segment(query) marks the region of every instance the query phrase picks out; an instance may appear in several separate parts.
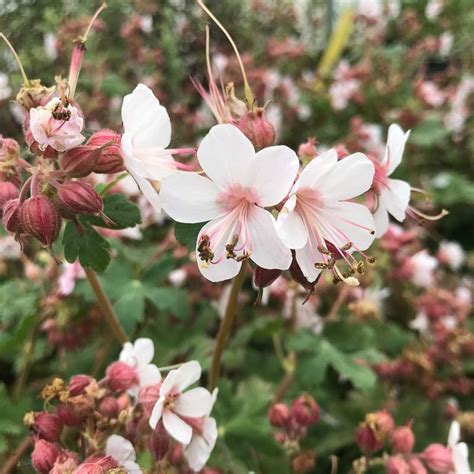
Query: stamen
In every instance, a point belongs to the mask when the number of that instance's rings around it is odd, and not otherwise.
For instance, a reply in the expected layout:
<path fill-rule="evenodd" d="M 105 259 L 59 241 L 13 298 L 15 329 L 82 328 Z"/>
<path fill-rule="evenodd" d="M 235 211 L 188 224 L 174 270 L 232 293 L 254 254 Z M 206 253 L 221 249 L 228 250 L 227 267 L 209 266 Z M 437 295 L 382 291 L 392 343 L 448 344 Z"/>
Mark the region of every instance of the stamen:
<path fill-rule="evenodd" d="M 350 249 L 353 245 L 353 243 L 352 242 L 348 242 L 342 246 L 341 249 L 342 251 L 346 251 L 350 250 Z"/>
<path fill-rule="evenodd" d="M 428 215 L 422 212 L 411 206 L 408 206 L 408 209 L 417 216 L 418 216 L 425 220 L 430 221 L 436 221 L 441 219 L 450 213 L 448 211 L 444 209 L 439 213 L 433 216 Z"/>

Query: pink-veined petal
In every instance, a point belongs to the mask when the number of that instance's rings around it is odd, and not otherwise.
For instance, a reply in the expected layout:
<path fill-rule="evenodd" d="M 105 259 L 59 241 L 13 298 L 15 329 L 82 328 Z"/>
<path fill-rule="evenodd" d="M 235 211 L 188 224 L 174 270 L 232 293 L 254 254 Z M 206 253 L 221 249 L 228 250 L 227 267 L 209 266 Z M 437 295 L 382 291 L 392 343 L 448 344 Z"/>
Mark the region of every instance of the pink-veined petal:
<path fill-rule="evenodd" d="M 184 417 L 199 418 L 207 415 L 212 407 L 212 396 L 209 391 L 202 387 L 197 387 L 180 395 L 176 401 L 175 407 L 174 409 L 176 413 Z"/>
<path fill-rule="evenodd" d="M 405 215 L 410 199 L 410 185 L 406 182 L 401 180 L 389 179 L 387 184 L 387 188 L 383 190 L 379 198 L 390 214 L 401 223 L 405 219 Z"/>
<path fill-rule="evenodd" d="M 299 189 L 308 188 L 313 188 L 311 189 L 319 188 L 324 183 L 325 179 L 332 171 L 337 164 L 337 153 L 334 149 L 330 149 L 314 159 L 306 165 L 290 193 L 296 193 Z"/>
<path fill-rule="evenodd" d="M 372 184 L 374 173 L 374 165 L 363 153 L 355 153 L 339 161 L 321 187 L 321 192 L 325 200 L 344 200 L 353 198 L 360 195 L 369 189 Z"/>
<path fill-rule="evenodd" d="M 165 410 L 163 413 L 163 424 L 168 433 L 175 439 L 179 442 L 186 445 L 190 443 L 192 436 L 192 428 L 178 416 L 170 410 Z"/>
<path fill-rule="evenodd" d="M 199 234 L 197 239 L 196 248 L 198 268 L 204 277 L 211 281 L 216 282 L 227 280 L 232 278 L 237 275 L 242 264 L 233 259 L 228 259 L 225 257 L 226 253 L 225 247 L 232 239 L 232 228 L 228 228 L 224 233 L 221 239 L 218 243 L 212 250 L 215 254 L 218 263 L 208 263 L 200 259 L 197 250 L 202 236 L 210 234 L 208 233 L 217 226 L 224 225 L 225 216 L 213 220 L 204 225 Z"/>
<path fill-rule="evenodd" d="M 152 340 L 148 338 L 137 338 L 134 343 L 134 350 L 139 366 L 143 366 L 149 364 L 153 360 L 154 354 L 154 345 Z"/>
<path fill-rule="evenodd" d="M 164 407 L 164 398 L 160 399 L 156 403 L 153 409 L 149 420 L 149 424 L 152 429 L 155 429 L 158 423 L 162 416 Z"/>
<path fill-rule="evenodd" d="M 302 272 L 306 279 L 310 282 L 314 282 L 321 272 L 321 269 L 316 269 L 314 265 L 317 259 L 313 258 L 309 241 L 304 248 L 300 249 L 296 249 L 295 254 L 297 262 Z M 314 242 L 316 248 L 318 244 Z"/>
<path fill-rule="evenodd" d="M 340 248 L 349 242 L 353 243 L 355 248 L 359 250 L 366 250 L 372 243 L 375 238 L 375 223 L 372 215 L 366 206 L 360 204 L 349 202 L 338 202 L 326 207 L 322 213 L 321 218 L 321 232 L 324 238 Z"/>
<path fill-rule="evenodd" d="M 120 466 L 127 460 L 135 460 L 135 451 L 133 446 L 131 442 L 123 437 L 115 434 L 110 436 L 107 440 L 106 445 L 106 454 L 114 459 Z"/>
<path fill-rule="evenodd" d="M 159 383 L 161 380 L 161 375 L 159 370 L 157 366 L 153 364 L 149 364 L 138 369 L 137 373 L 140 387 L 143 387 Z"/>
<path fill-rule="evenodd" d="M 166 178 L 161 182 L 160 197 L 163 209 L 170 217 L 176 221 L 184 223 L 197 223 L 211 220 L 224 214 L 223 208 L 218 205 L 217 200 L 219 190 L 215 184 L 209 179 L 194 173 L 177 173 Z"/>
<path fill-rule="evenodd" d="M 198 361 L 190 361 L 185 363 L 175 371 L 177 372 L 176 379 L 176 385 L 179 392 L 181 392 L 188 387 L 200 379 L 202 370 L 200 365 Z"/>
<path fill-rule="evenodd" d="M 398 124 L 391 124 L 388 131 L 387 143 L 384 156 L 381 163 L 385 164 L 388 160 L 387 174 L 389 175 L 398 167 L 401 162 L 405 146 L 410 134 L 410 131 L 404 133 Z"/>
<path fill-rule="evenodd" d="M 294 194 L 286 201 L 277 218 L 276 227 L 278 235 L 284 244 L 286 246 L 291 249 L 296 249 L 303 248 L 306 244 L 308 237 L 308 233 L 305 225 L 300 215 L 295 208 L 297 203 L 297 194 Z"/>
<path fill-rule="evenodd" d="M 124 132 L 132 135 L 133 146 L 142 148 L 153 147 L 160 147 L 164 148 L 169 145 L 171 138 L 171 124 L 169 116 L 166 110 L 148 87 L 143 84 L 138 84 L 132 93 L 125 96 L 123 100 L 122 109 L 122 120 L 124 128 Z"/>
<path fill-rule="evenodd" d="M 254 147 L 250 141 L 236 126 L 229 124 L 221 124 L 212 127 L 208 134 L 202 140 L 197 151 L 197 156 L 202 168 L 209 177 L 222 189 L 226 189 L 234 184 L 246 184 L 248 181 L 248 174 L 251 161 L 255 153 Z"/>
<path fill-rule="evenodd" d="M 386 232 L 388 228 L 389 224 L 389 219 L 387 210 L 384 204 L 379 200 L 377 208 L 373 215 L 375 224 L 375 237 L 378 238 L 382 237 Z"/>
<path fill-rule="evenodd" d="M 257 204 L 262 207 L 274 206 L 283 200 L 290 190 L 295 180 L 299 165 L 298 157 L 294 151 L 285 146 L 272 146 L 259 151 L 251 161 L 248 185 L 257 191 L 259 196 L 259 200 Z"/>
<path fill-rule="evenodd" d="M 169 154 L 166 150 L 154 149 L 135 149 L 133 151 L 133 156 L 136 161 L 140 163 L 143 173 L 143 177 L 147 177 L 147 178 L 160 181 L 166 177 L 177 172 L 176 162 L 171 154 Z"/>
<path fill-rule="evenodd" d="M 252 243 L 252 251 L 250 257 L 256 264 L 263 268 L 270 269 L 278 269 L 285 270 L 289 268 L 292 259 L 290 250 L 285 246 L 276 233 L 275 220 L 271 214 L 263 208 L 256 207 L 249 213 L 248 231 L 250 235 Z"/>

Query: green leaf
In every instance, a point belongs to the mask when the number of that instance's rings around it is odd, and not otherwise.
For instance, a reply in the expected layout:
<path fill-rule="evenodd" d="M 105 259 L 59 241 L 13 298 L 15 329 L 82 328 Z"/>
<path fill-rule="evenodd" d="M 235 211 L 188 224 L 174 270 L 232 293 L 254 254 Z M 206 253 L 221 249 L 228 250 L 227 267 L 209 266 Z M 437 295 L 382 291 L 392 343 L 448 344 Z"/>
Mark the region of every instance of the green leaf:
<path fill-rule="evenodd" d="M 186 291 L 182 289 L 170 287 L 152 288 L 147 287 L 146 296 L 150 301 L 158 310 L 170 313 L 184 319 L 188 318 L 190 313 L 190 307 Z"/>
<path fill-rule="evenodd" d="M 126 333 L 130 334 L 134 332 L 137 325 L 143 321 L 145 310 L 145 293 L 143 287 L 139 281 L 134 280 L 129 283 L 128 287 L 123 289 L 123 295 L 119 298 L 117 300 L 114 305 L 114 310 Z"/>
<path fill-rule="evenodd" d="M 424 147 L 431 147 L 439 144 L 448 136 L 449 132 L 447 129 L 439 119 L 432 117 L 430 117 L 414 128 L 410 136 L 410 142 L 416 145 Z"/>
<path fill-rule="evenodd" d="M 206 223 L 190 224 L 184 224 L 176 222 L 174 226 L 174 230 L 175 236 L 178 242 L 188 248 L 188 250 L 192 251 L 196 248 L 196 243 L 199 232 Z"/>
<path fill-rule="evenodd" d="M 110 245 L 107 240 L 97 233 L 89 223 L 84 222 L 82 228 L 71 222 L 67 222 L 62 241 L 64 248 L 64 254 L 67 261 L 73 264 L 78 258 L 82 266 L 90 267 L 96 271 L 101 272 L 106 269 L 110 261 L 110 257 L 109 253 Z"/>
<path fill-rule="evenodd" d="M 115 229 L 123 229 L 136 226 L 141 223 L 141 215 L 138 206 L 129 200 L 124 194 L 114 193 L 103 198 L 104 206 L 104 214 L 113 221 L 114 225 L 110 225 L 110 223 L 105 223 L 102 218 L 95 216 L 91 216 L 85 217 L 80 220 L 85 220 L 93 225 Z"/>

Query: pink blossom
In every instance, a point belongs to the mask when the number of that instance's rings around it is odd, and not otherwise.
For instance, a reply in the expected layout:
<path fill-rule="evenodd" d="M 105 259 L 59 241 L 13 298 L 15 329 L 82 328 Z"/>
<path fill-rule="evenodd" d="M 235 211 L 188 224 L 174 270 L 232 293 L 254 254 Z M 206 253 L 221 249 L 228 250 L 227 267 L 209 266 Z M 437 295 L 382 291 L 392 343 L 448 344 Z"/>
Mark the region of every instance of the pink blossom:
<path fill-rule="evenodd" d="M 85 278 L 85 273 L 83 268 L 79 262 L 69 263 L 65 262 L 62 267 L 61 275 L 58 280 L 58 294 L 63 296 L 67 296 L 73 292 L 76 282 L 76 280 Z"/>

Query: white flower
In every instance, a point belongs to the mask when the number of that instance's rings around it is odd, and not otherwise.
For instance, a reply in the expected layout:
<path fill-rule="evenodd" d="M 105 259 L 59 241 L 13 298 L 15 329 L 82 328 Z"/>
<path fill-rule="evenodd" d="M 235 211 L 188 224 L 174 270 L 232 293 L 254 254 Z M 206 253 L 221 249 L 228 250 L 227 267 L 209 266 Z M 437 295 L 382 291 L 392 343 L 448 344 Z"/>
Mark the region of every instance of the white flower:
<path fill-rule="evenodd" d="M 460 431 L 461 431 L 459 423 L 457 421 L 453 421 L 450 427 L 448 438 L 448 447 L 450 447 L 452 451 L 452 459 L 454 467 L 454 474 L 471 474 L 472 472 L 469 465 L 469 461 L 468 448 L 465 442 L 460 442 Z"/>
<path fill-rule="evenodd" d="M 77 260 L 76 262 L 72 263 L 64 262 L 61 270 L 61 274 L 58 280 L 58 293 L 63 296 L 70 295 L 73 291 L 75 287 L 77 279 L 85 278 L 85 273 L 83 268 Z"/>
<path fill-rule="evenodd" d="M 414 319 L 409 322 L 409 327 L 412 329 L 417 331 L 422 335 L 426 337 L 429 334 L 430 326 L 429 320 L 425 312 L 419 312 Z"/>
<path fill-rule="evenodd" d="M 206 416 L 201 419 L 194 427 L 193 434 L 190 444 L 185 447 L 184 454 L 191 469 L 197 472 L 201 470 L 206 464 L 215 445 L 218 435 L 216 420 L 209 416 L 217 397 L 218 391 L 216 387 L 212 394 L 212 403 Z"/>
<path fill-rule="evenodd" d="M 138 385 L 133 386 L 128 392 L 135 397 L 137 396 L 140 389 L 146 386 L 155 384 L 161 382 L 161 375 L 157 366 L 150 363 L 153 359 L 154 355 L 154 345 L 152 340 L 147 338 L 137 338 L 133 344 L 129 342 L 125 343 L 119 357 L 119 361 L 135 368 L 138 380 Z"/>
<path fill-rule="evenodd" d="M 296 259 L 305 277 L 311 282 L 315 281 L 322 269 L 331 269 L 335 277 L 352 285 L 358 285 L 357 280 L 353 277 L 345 278 L 336 264 L 336 258 L 343 258 L 351 266 L 360 264 L 350 255 L 355 251 L 362 251 L 368 248 L 374 240 L 374 220 L 369 210 L 363 205 L 347 201 L 362 194 L 370 188 L 374 173 L 374 166 L 366 156 L 360 153 L 353 154 L 338 162 L 336 150 L 331 149 L 314 159 L 307 165 L 290 191 L 289 197 L 277 219 L 277 233 L 288 248 L 295 249 Z"/>
<path fill-rule="evenodd" d="M 377 207 L 374 213 L 374 217 L 376 226 L 376 237 L 378 238 L 384 235 L 388 228 L 389 222 L 388 214 L 390 214 L 401 223 L 405 219 L 405 215 L 410 199 L 410 186 L 406 181 L 388 178 L 401 162 L 405 144 L 408 139 L 410 132 L 404 133 L 398 125 L 392 124 L 389 128 L 386 148 L 383 156 L 380 162 L 374 162 L 375 166 L 375 174 L 373 186 L 377 194 Z"/>
<path fill-rule="evenodd" d="M 444 241 L 440 244 L 437 255 L 438 259 L 441 263 L 447 264 L 453 271 L 458 270 L 462 265 L 465 259 L 465 254 L 461 246 L 456 242 L 450 242 Z"/>
<path fill-rule="evenodd" d="M 113 434 L 107 439 L 106 446 L 106 455 L 112 457 L 117 462 L 118 466 L 124 469 L 128 474 L 141 474 L 142 472 L 139 465 L 136 462 L 136 455 L 134 447 L 130 441 L 121 436 Z"/>
<path fill-rule="evenodd" d="M 58 43 L 57 38 L 55 34 L 50 32 L 48 32 L 44 34 L 43 39 L 43 43 L 44 51 L 49 60 L 55 60 L 58 56 Z"/>
<path fill-rule="evenodd" d="M 430 286 L 433 282 L 434 278 L 433 271 L 437 268 L 438 264 L 437 259 L 428 254 L 427 250 L 422 250 L 410 257 L 409 262 L 412 271 L 412 275 L 411 279 L 416 285 L 422 287 L 426 287 Z"/>
<path fill-rule="evenodd" d="M 12 92 L 12 90 L 10 86 L 9 85 L 9 80 L 8 76 L 4 73 L 0 71 L 0 101 L 4 100 L 10 97 Z"/>
<path fill-rule="evenodd" d="M 149 180 L 159 181 L 176 170 L 179 164 L 174 161 L 170 151 L 166 150 L 171 140 L 171 122 L 166 110 L 148 87 L 139 83 L 132 93 L 124 97 L 122 107 L 122 118 L 124 130 L 121 143 L 125 166 L 134 179 L 146 198 L 153 206 L 158 213 L 162 209 L 157 192 Z"/>
<path fill-rule="evenodd" d="M 149 422 L 151 428 L 155 429 L 160 419 L 163 418 L 163 426 L 172 437 L 182 444 L 187 445 L 192 441 L 193 429 L 190 423 L 192 419 L 198 419 L 207 416 L 212 408 L 213 402 L 213 398 L 210 392 L 204 388 L 198 387 L 192 389 L 185 392 L 183 391 L 197 381 L 201 375 L 201 365 L 196 361 L 192 361 L 182 365 L 180 368 L 170 371 L 162 383 L 160 390 L 160 396 L 153 409 Z"/>
<path fill-rule="evenodd" d="M 443 2 L 443 0 L 429 0 L 426 6 L 425 11 L 425 15 L 428 19 L 433 20 L 439 16 L 442 11 L 444 7 Z"/>
<path fill-rule="evenodd" d="M 197 260 L 201 273 L 211 281 L 220 281 L 232 278 L 238 273 L 243 259 L 250 258 L 260 267 L 270 269 L 287 269 L 292 261 L 290 251 L 282 244 L 275 231 L 275 222 L 271 213 L 263 208 L 275 205 L 282 201 L 291 187 L 298 169 L 298 159 L 295 153 L 286 146 L 271 146 L 256 153 L 253 145 L 237 127 L 229 124 L 215 125 L 200 144 L 197 154 L 201 166 L 209 178 L 193 173 L 183 173 L 170 176 L 162 182 L 160 195 L 164 210 L 176 221 L 186 223 L 196 223 L 210 221 L 201 229 L 197 241 Z"/>
<path fill-rule="evenodd" d="M 63 105 L 60 98 L 52 98 L 45 107 L 39 107 L 30 109 L 30 127 L 33 137 L 38 144 L 40 149 L 44 150 L 49 146 L 57 151 L 62 152 L 75 147 L 81 144 L 85 138 L 81 133 L 84 123 L 83 119 L 79 114 L 78 109 L 70 104 L 66 106 Z M 54 115 L 60 108 L 62 112 L 70 114 L 67 119 L 55 119 Z"/>

